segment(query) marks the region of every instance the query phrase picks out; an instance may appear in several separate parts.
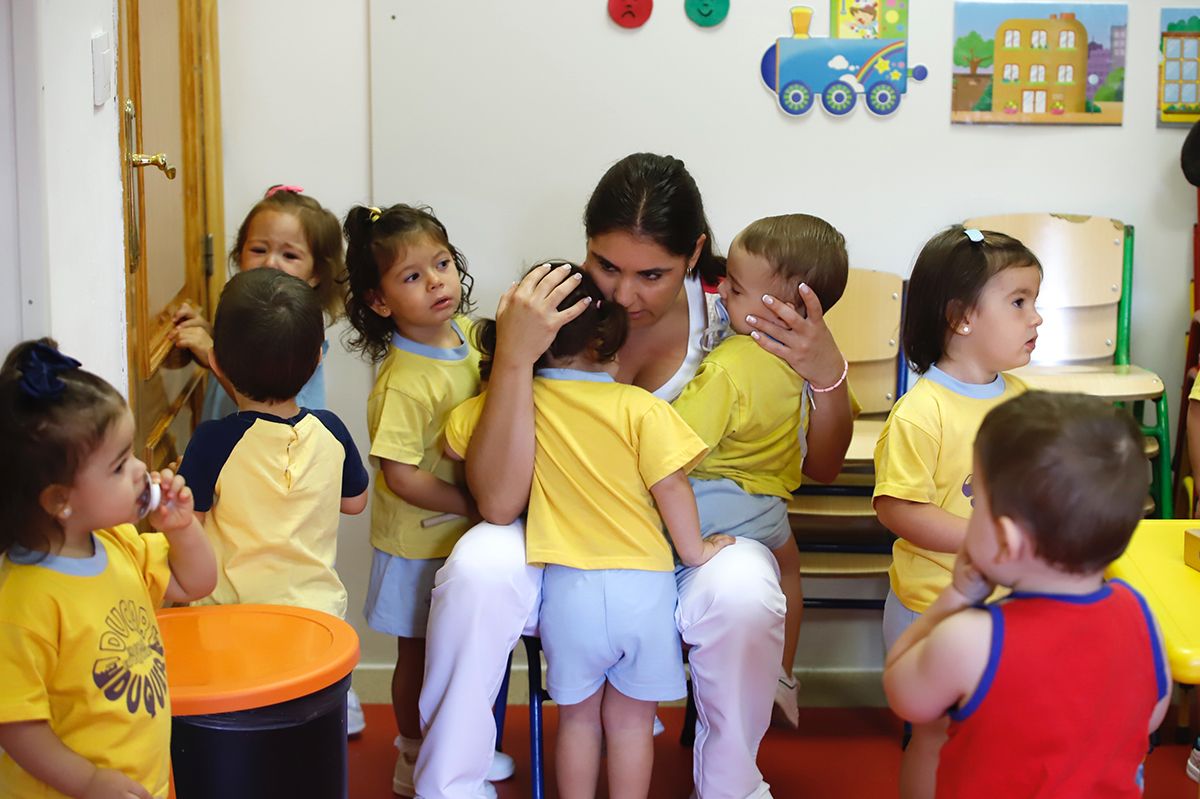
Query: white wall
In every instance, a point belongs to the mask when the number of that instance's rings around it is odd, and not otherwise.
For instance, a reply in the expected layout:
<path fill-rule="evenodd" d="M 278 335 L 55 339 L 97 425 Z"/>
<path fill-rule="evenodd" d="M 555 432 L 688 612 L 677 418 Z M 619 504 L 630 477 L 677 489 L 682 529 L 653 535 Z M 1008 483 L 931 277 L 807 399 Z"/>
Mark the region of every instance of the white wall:
<path fill-rule="evenodd" d="M 54 335 L 62 348 L 126 393 L 127 369 L 122 204 L 117 104 L 114 97 L 97 107 L 93 105 L 91 36 L 104 31 L 115 37 L 115 0 L 12 0 L 15 128 L 16 188 L 23 337 Z"/>
<path fill-rule="evenodd" d="M 583 255 L 582 210 L 588 193 L 607 165 L 633 150 L 671 152 L 685 159 L 703 191 L 719 245 L 725 245 L 744 223 L 767 213 L 801 209 L 825 216 L 848 236 L 853 265 L 907 273 L 920 244 L 941 225 L 971 215 L 1003 210 L 1054 210 L 1112 215 L 1138 227 L 1133 347 L 1135 361 L 1157 371 L 1174 391 L 1180 379 L 1194 202 L 1176 164 L 1184 132 L 1154 128 L 1154 45 L 1160 0 L 1132 1 L 1125 126 L 1102 129 L 967 128 L 949 125 L 952 0 L 924 0 L 913 13 L 912 54 L 932 70 L 929 81 L 912 85 L 895 118 L 876 119 L 860 108 L 846 120 L 832 120 L 818 110 L 802 120 L 785 119 L 757 78 L 758 60 L 766 46 L 790 30 L 787 0 L 734 4 L 726 23 L 713 30 L 697 29 L 675 4 L 659 3 L 644 29 L 618 32 L 605 16 L 605 5 L 533 0 L 520 6 L 448 0 L 436 3 L 367 0 L 336 4 L 262 0 L 220 4 L 226 231 L 231 239 L 246 209 L 273 182 L 299 183 L 341 217 L 354 201 L 431 203 L 472 265 L 481 312 L 490 312 L 502 287 L 534 258 Z M 807 667 L 873 668 L 881 661 L 877 616 L 810 614 L 798 662 Z M 393 659 L 391 641 L 365 630 L 359 611 L 366 585 L 369 547 L 365 515 L 343 523 L 338 565 L 351 592 L 350 618 L 363 636 L 363 664 L 385 673 Z M 329 361 L 329 401 L 366 450 L 364 411 L 372 373 L 334 342 Z"/>
<path fill-rule="evenodd" d="M 16 118 L 14 95 L 12 16 L 12 0 L 1 0 L 0 5 L 0 353 L 6 353 L 21 337 L 21 304 L 18 235 L 19 221 L 17 202 Z"/>
<path fill-rule="evenodd" d="M 433 3 L 375 0 L 371 4 L 374 190 L 378 202 L 421 201 L 432 204 L 474 267 L 484 310 L 521 267 L 548 255 L 583 257 L 581 211 L 602 170 L 625 154 L 642 149 L 683 157 L 703 192 L 718 244 L 725 246 L 744 224 L 769 213 L 804 211 L 824 216 L 848 237 L 852 265 L 907 274 L 922 243 L 942 226 L 969 216 L 1011 211 L 1055 211 L 1113 216 L 1137 227 L 1132 350 L 1135 362 L 1160 373 L 1169 388 L 1180 385 L 1195 192 L 1183 180 L 1177 161 L 1186 130 L 1155 128 L 1157 25 L 1163 0 L 1130 1 L 1125 121 L 1122 127 L 951 126 L 949 119 L 954 0 L 911 2 L 910 61 L 929 66 L 929 80 L 911 84 L 896 114 L 876 119 L 861 106 L 841 120 L 814 109 L 804 118 L 788 118 L 758 78 L 761 53 L 779 37 L 790 35 L 789 0 L 734 4 L 725 22 L 712 30 L 693 26 L 677 3 L 657 3 L 646 26 L 629 32 L 608 21 L 604 5 L 532 0 L 520 6 L 452 0 Z M 810 2 L 816 9 L 814 33 L 827 31 L 829 3 Z"/>
<path fill-rule="evenodd" d="M 223 250 L 227 253 L 245 214 L 269 186 L 279 183 L 298 184 L 341 218 L 352 204 L 370 201 L 370 153 L 368 92 L 367 13 L 365 1 L 330 3 L 319 0 L 257 0 L 253 2 L 220 2 L 219 21 L 226 241 Z M 361 620 L 370 562 L 369 509 L 358 517 L 342 517 L 337 566 L 350 594 L 348 619 L 358 631 L 363 645 L 360 671 L 389 679 L 396 648 L 392 639 L 370 631 Z M 345 421 L 365 457 L 367 449 L 366 399 L 373 382 L 372 369 L 340 347 L 341 325 L 328 332 L 332 346 L 325 366 L 329 406 Z M 386 701 L 386 694 L 369 691 L 370 701 Z M 224 268 L 224 257 L 218 257 L 218 268 Z"/>

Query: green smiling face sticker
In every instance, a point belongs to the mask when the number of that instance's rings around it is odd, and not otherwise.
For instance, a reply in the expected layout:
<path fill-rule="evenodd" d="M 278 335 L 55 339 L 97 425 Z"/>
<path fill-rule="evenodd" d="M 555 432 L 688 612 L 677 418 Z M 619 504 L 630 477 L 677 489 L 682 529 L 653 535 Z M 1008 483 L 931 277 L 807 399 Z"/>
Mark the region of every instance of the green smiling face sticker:
<path fill-rule="evenodd" d="M 684 5 L 686 14 L 692 22 L 701 27 L 712 27 L 721 23 L 729 13 L 729 0 L 685 0 Z"/>

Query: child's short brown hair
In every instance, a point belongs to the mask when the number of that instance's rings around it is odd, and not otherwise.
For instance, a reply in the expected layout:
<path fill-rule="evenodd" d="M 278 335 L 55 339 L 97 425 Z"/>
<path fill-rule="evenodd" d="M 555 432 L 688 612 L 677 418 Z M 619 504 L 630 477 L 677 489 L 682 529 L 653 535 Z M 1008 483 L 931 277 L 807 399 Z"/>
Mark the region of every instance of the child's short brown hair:
<path fill-rule="evenodd" d="M 317 294 L 302 280 L 276 269 L 253 269 L 236 275 L 226 284 L 218 305 L 213 330 L 213 348 L 219 369 L 238 392 L 255 401 L 286 401 L 294 398 L 313 375 L 319 363 L 324 339 L 323 317 Z"/>
<path fill-rule="evenodd" d="M 765 259 L 771 264 L 779 278 L 789 283 L 805 283 L 814 291 L 824 311 L 828 311 L 842 297 L 848 278 L 848 257 L 844 236 L 825 220 L 806 214 L 790 214 L 763 218 L 751 223 L 736 237 L 731 247 L 740 247 L 748 253 Z"/>
<path fill-rule="evenodd" d="M 1099 571 L 1121 555 L 1141 517 L 1149 486 L 1149 466 L 1143 450 L 1143 435 L 1128 412 L 1098 398 L 1077 394 L 1031 391 L 996 407 L 985 417 L 975 440 L 975 456 L 993 516 L 1013 518 L 1032 538 L 1038 557 L 1063 571 L 1082 574 Z"/>

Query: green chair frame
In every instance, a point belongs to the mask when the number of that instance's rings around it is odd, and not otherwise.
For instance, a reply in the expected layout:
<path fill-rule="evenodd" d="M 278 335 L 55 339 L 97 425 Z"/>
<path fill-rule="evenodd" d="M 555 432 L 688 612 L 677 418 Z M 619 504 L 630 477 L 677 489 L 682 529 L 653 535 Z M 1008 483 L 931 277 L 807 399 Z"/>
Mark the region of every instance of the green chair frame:
<path fill-rule="evenodd" d="M 1146 401 L 1133 402 L 1130 410 L 1145 436 L 1154 438 L 1158 445 L 1158 453 L 1153 459 L 1151 477 L 1151 494 L 1155 501 L 1155 515 L 1159 518 L 1169 519 L 1174 517 L 1168 406 L 1166 387 L 1154 402 L 1155 416 L 1153 425 L 1145 422 Z M 1132 315 L 1132 302 L 1134 231 L 1133 225 L 1125 225 L 1122 278 L 1122 291 L 1118 306 L 1117 334 L 1113 361 L 1115 366 L 1130 366 L 1130 331 Z"/>

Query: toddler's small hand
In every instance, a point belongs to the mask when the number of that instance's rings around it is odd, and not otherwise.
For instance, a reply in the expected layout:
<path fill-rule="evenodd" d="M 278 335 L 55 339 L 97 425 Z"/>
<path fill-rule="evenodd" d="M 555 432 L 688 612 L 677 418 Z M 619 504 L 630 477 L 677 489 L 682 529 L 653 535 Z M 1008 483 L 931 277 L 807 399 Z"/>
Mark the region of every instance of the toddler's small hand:
<path fill-rule="evenodd" d="M 191 491 L 186 485 L 184 478 L 167 468 L 156 474 L 161 488 L 161 500 L 159 506 L 150 516 L 150 521 L 153 526 L 164 532 L 171 532 L 190 525 L 194 518 L 194 499 Z M 151 473 L 154 480 L 155 473 Z"/>
<path fill-rule="evenodd" d="M 729 535 L 723 534 L 715 534 L 701 540 L 701 547 L 698 556 L 693 562 L 684 562 L 686 566 L 695 567 L 702 565 L 707 562 L 721 550 L 734 543 L 735 539 Z"/>
<path fill-rule="evenodd" d="M 973 563 L 964 547 L 958 554 L 955 562 L 952 581 L 954 588 L 968 600 L 973 603 L 981 602 L 991 595 L 995 587 L 981 571 Z"/>
<path fill-rule="evenodd" d="M 190 351 L 196 361 L 206 368 L 212 369 L 209 356 L 213 348 L 213 341 L 211 337 L 211 331 L 201 326 L 179 326 L 174 328 L 168 333 L 168 337 L 177 349 Z"/>
<path fill-rule="evenodd" d="M 97 769 L 82 795 L 82 799 L 153 799 L 152 795 L 144 787 L 120 772 L 110 769 Z"/>

